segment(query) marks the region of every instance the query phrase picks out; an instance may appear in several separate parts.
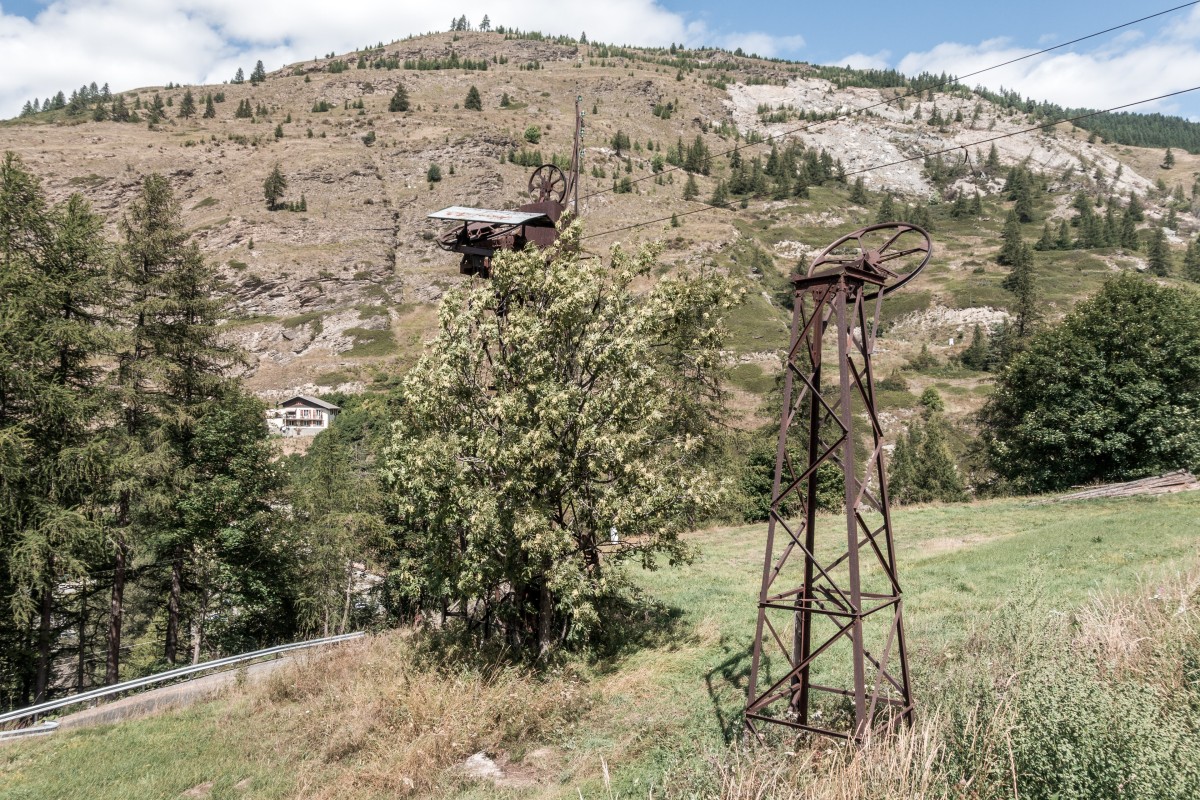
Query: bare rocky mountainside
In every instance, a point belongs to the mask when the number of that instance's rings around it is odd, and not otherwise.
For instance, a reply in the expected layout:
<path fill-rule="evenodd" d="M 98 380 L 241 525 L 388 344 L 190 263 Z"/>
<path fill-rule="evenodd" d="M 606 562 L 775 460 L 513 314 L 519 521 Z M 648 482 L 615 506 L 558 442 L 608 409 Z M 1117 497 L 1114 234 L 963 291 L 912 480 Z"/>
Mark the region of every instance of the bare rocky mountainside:
<path fill-rule="evenodd" d="M 874 221 L 886 192 L 902 211 L 910 205 L 928 212 L 938 252 L 925 276 L 890 302 L 887 337 L 880 358 L 883 374 L 904 367 L 925 345 L 935 360 L 960 352 L 977 323 L 986 329 L 1006 318 L 1011 296 L 999 286 L 1007 270 L 994 260 L 1009 203 L 1004 195 L 1005 171 L 1021 164 L 1042 180 L 1035 219 L 1023 226 L 1027 242 L 1076 215 L 1071 201 L 1081 189 L 1095 197 L 1138 195 L 1146 210 L 1141 229 L 1162 225 L 1175 207 L 1167 237 L 1175 260 L 1199 227 L 1193 190 L 1200 158 L 1176 149 L 1172 168 L 1163 169 L 1165 150 L 1119 145 L 1067 125 L 996 141 L 999 166 L 985 167 L 991 145 L 978 142 L 1038 124 L 1026 114 L 966 90 L 938 91 L 883 105 L 904 89 L 846 85 L 818 67 L 701 51 L 671 53 L 471 32 L 430 35 L 288 66 L 257 84 L 142 88 L 123 92 L 130 109 L 148 108 L 156 94 L 168 105 L 159 123 L 103 121 L 53 110 L 0 124 L 0 149 L 18 152 L 56 199 L 80 191 L 114 224 L 146 173 L 168 175 L 196 240 L 218 269 L 233 298 L 226 329 L 250 353 L 247 384 L 268 399 L 293 391 L 361 391 L 381 369 L 404 368 L 433 329 L 439 296 L 459 280 L 457 257 L 436 247 L 437 226 L 425 214 L 452 204 L 511 209 L 525 200 L 535 150 L 545 162 L 570 155 L 574 98 L 581 95 L 587 116 L 581 193 L 587 234 L 698 209 L 737 169 L 724 153 L 739 144 L 803 127 L 793 138 L 815 153 L 823 150 L 849 177 L 809 186 L 808 195 L 750 199 L 734 210 L 712 210 L 586 241 L 599 254 L 615 242 L 662 241 L 664 270 L 710 263 L 745 278 L 749 300 L 730 320 L 734 401 L 747 425 L 762 422 L 761 397 L 770 389 L 787 333 L 780 286 L 808 255 L 847 231 Z M 1146 268 L 1145 250 L 1104 247 L 1037 253 L 1040 301 L 1051 319 L 1115 271 Z M 944 374 L 913 369 L 891 412 L 903 417 L 925 386 L 938 386 L 952 415 L 976 409 L 991 387 L 984 373 Z M 654 164 L 698 139 L 711 154 L 707 174 L 696 175 L 699 201 L 683 201 L 687 173 Z M 277 163 L 288 182 L 282 208 L 268 209 L 262 183 Z M 980 194 L 982 212 L 965 217 L 950 214 L 953 200 Z M 740 159 L 768 164 L 770 141 L 742 150 Z M 196 97 L 197 114 L 185 120 L 177 114 L 187 89 Z M 954 147 L 943 159 L 873 167 Z M 409 111 L 388 111 L 399 85 L 409 94 Z M 482 95 L 482 112 L 463 108 L 471 86 Z M 852 201 L 853 182 L 861 174 L 867 194 Z M 202 116 L 209 94 L 217 95 L 214 118 Z M 612 149 L 618 132 L 629 138 L 623 153 Z M 630 192 L 611 191 L 624 177 L 633 180 Z M 442 179 L 429 181 L 430 165 L 438 165 Z M 248 104 L 250 118 L 234 115 Z"/>

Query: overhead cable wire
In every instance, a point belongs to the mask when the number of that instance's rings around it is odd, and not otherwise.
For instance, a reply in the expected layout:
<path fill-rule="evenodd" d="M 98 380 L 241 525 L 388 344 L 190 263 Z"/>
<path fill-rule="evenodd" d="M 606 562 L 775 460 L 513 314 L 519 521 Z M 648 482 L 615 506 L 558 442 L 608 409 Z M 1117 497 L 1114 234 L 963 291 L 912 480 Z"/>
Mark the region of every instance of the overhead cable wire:
<path fill-rule="evenodd" d="M 1200 85 L 1112 107 L 1104 110 L 1096 111 L 986 138 L 972 143 L 962 144 L 852 171 L 846 171 L 846 176 L 858 175 L 931 157 L 959 151 L 1019 135 L 1048 129 L 1064 123 L 1073 123 L 1087 118 L 1173 97 L 1200 90 Z M 721 204 L 706 204 L 702 207 L 688 211 L 675 213 L 670 216 L 658 218 L 586 235 L 580 238 L 587 239 L 612 234 L 670 220 L 674 217 L 687 216 L 712 210 L 735 210 L 731 203 Z M 764 199 L 770 195 L 764 194 L 750 196 L 745 199 Z"/>
<path fill-rule="evenodd" d="M 1049 47 L 1004 61 L 1000 63 L 901 94 L 876 103 L 846 112 L 796 128 L 769 135 L 757 141 L 741 145 L 716 153 L 713 157 L 727 155 L 762 144 L 807 131 L 821 124 L 849 118 L 855 114 L 883 106 L 952 84 L 959 83 L 966 79 L 1048 53 L 1191 7 L 1200 5 L 1200 0 L 1189 2 L 1126 22 Z M 682 170 L 682 166 L 673 166 L 658 173 L 631 180 L 630 185 Z M 585 194 L 580 201 L 615 191 L 611 187 Z"/>

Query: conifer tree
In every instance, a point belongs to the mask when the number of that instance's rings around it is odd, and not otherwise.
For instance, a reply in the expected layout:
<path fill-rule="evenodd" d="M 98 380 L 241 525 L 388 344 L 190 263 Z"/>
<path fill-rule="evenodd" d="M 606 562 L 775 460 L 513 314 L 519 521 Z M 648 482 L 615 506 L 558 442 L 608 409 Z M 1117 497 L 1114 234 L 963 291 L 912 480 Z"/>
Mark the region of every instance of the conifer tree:
<path fill-rule="evenodd" d="M 1163 169 L 1168 170 L 1172 169 L 1175 165 L 1176 159 L 1171 148 L 1167 147 L 1165 154 L 1164 159 L 1161 165 Z"/>
<path fill-rule="evenodd" d="M 243 84 L 245 80 L 243 69 L 240 66 L 236 71 L 235 75 L 232 81 L 233 84 Z"/>
<path fill-rule="evenodd" d="M 978 217 L 982 216 L 983 212 L 982 198 L 978 190 L 976 191 L 970 205 L 970 212 L 973 216 Z"/>
<path fill-rule="evenodd" d="M 172 565 L 166 612 L 165 657 L 172 664 L 178 656 L 183 586 L 197 550 L 196 530 L 185 523 L 192 495 L 202 489 L 197 472 L 196 433 L 202 418 L 229 388 L 223 373 L 232 361 L 230 352 L 220 342 L 216 325 L 222 305 L 215 292 L 216 276 L 182 226 L 181 211 L 166 178 L 156 174 L 146 177 L 140 193 L 122 221 L 122 277 L 127 288 L 126 307 L 130 322 L 116 375 L 127 426 L 121 486 L 130 487 L 118 500 L 118 525 L 156 558 Z"/>
<path fill-rule="evenodd" d="M 896 213 L 895 206 L 890 192 L 885 191 L 879 208 L 876 215 L 875 223 L 895 222 Z"/>
<path fill-rule="evenodd" d="M 258 60 L 255 67 L 250 76 L 250 81 L 253 86 L 266 81 L 266 72 L 262 61 Z"/>
<path fill-rule="evenodd" d="M 208 119 L 215 118 L 216 114 L 212 93 L 207 93 L 205 100 L 205 109 L 203 113 L 203 118 Z"/>
<path fill-rule="evenodd" d="M 1061 250 L 1067 250 L 1072 249 L 1073 243 L 1070 232 L 1068 221 L 1063 219 L 1060 223 L 1055 244 L 1056 249 Z"/>
<path fill-rule="evenodd" d="M 997 264 L 1009 266 L 1015 265 L 1019 249 L 1022 245 L 1022 238 L 1020 224 L 1018 216 L 1015 209 L 1010 211 L 1006 219 L 1001 235 L 1002 244 L 997 256 Z"/>
<path fill-rule="evenodd" d="M 1043 231 L 1041 236 L 1034 246 L 1037 251 L 1044 251 L 1056 249 L 1056 243 L 1054 234 L 1048 220 L 1044 224 Z"/>
<path fill-rule="evenodd" d="M 186 89 L 183 96 L 178 113 L 179 118 L 189 119 L 196 114 L 196 104 L 194 98 L 190 89 Z"/>
<path fill-rule="evenodd" d="M 719 207 L 725 207 L 728 203 L 728 194 L 726 185 L 724 179 L 719 179 L 713 191 L 713 193 L 708 204 Z"/>
<path fill-rule="evenodd" d="M 277 161 L 271 172 L 264 182 L 264 195 L 268 203 L 268 208 L 274 210 L 286 191 L 288 183 L 281 170 L 280 164 Z"/>
<path fill-rule="evenodd" d="M 1011 264 L 1012 268 L 1000 285 L 1014 295 L 1015 334 L 1019 338 L 1025 338 L 1029 333 L 1038 315 L 1033 256 L 1029 247 L 1023 243 L 1016 246 Z"/>
<path fill-rule="evenodd" d="M 1121 218 L 1120 241 L 1120 246 L 1130 250 L 1137 250 L 1139 246 L 1136 223 L 1143 215 L 1140 204 L 1136 195 L 1131 194 L 1129 202 L 1126 206 Z"/>
<path fill-rule="evenodd" d="M 410 106 L 408 95 L 405 87 L 402 83 L 397 85 L 396 91 L 389 102 L 389 112 L 404 112 L 409 110 Z"/>
<path fill-rule="evenodd" d="M 1001 166 L 1000 158 L 996 144 L 993 142 L 986 160 L 985 165 L 988 172 L 993 173 L 998 172 Z"/>
<path fill-rule="evenodd" d="M 1184 255 L 1183 264 L 1183 274 L 1186 279 L 1195 282 L 1200 283 L 1200 236 L 1189 242 Z"/>
<path fill-rule="evenodd" d="M 860 175 L 856 180 L 849 196 L 849 202 L 859 205 L 866 205 L 868 201 L 863 178 Z"/>
<path fill-rule="evenodd" d="M 1151 274 L 1161 277 L 1166 277 L 1170 272 L 1170 264 L 1169 251 L 1164 230 L 1160 225 L 1153 229 L 1149 242 L 1147 254 L 1148 267 Z"/>
<path fill-rule="evenodd" d="M 971 340 L 968 346 L 959 357 L 959 361 L 966 368 L 979 371 L 986 371 L 990 364 L 990 355 L 987 337 L 983 330 L 981 325 L 977 323 L 974 327 Z"/>
<path fill-rule="evenodd" d="M 99 366 L 108 343 L 112 302 L 108 254 L 102 235 L 102 222 L 77 194 L 58 207 L 49 207 L 38 181 L 14 154 L 6 153 L 0 163 L 0 582 L 4 603 L 0 608 L 0 687 L 20 704 L 45 699 L 55 677 L 52 662 L 66 628 L 62 623 L 79 596 L 62 590 L 105 566 L 102 560 L 104 534 L 99 512 L 107 476 L 103 464 L 112 417 Z"/>
<path fill-rule="evenodd" d="M 464 101 L 464 108 L 468 110 L 481 111 L 483 109 L 481 96 L 476 86 L 471 85 Z"/>
<path fill-rule="evenodd" d="M 685 201 L 691 201 L 696 199 L 699 194 L 699 190 L 694 175 L 689 172 L 683 189 L 682 198 Z"/>

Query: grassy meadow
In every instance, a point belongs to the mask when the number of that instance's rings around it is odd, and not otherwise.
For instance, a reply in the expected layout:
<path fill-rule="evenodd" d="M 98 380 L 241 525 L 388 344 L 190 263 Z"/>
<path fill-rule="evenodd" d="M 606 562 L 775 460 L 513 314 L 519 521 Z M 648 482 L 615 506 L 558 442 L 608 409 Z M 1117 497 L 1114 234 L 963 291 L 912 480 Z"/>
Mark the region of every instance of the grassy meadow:
<path fill-rule="evenodd" d="M 636 580 L 658 604 L 636 626 L 624 621 L 620 645 L 593 659 L 569 661 L 536 676 L 521 668 L 490 666 L 471 652 L 433 652 L 415 632 L 389 632 L 279 672 L 263 684 L 232 689 L 213 701 L 150 718 L 0 747 L 0 798 L 305 798 L 422 796 L 474 798 L 672 798 L 1029 797 L 1180 797 L 1199 780 L 1200 636 L 1193 596 L 1200 587 L 1199 493 L 1169 496 L 1060 504 L 1018 499 L 901 509 L 895 520 L 918 720 L 911 733 L 874 742 L 860 753 L 823 740 L 779 741 L 777 747 L 741 747 L 740 723 L 765 525 L 713 529 L 691 535 L 698 557 L 689 565 L 636 573 Z M 456 766 L 478 751 L 488 752 L 505 772 L 497 783 L 468 779 Z"/>

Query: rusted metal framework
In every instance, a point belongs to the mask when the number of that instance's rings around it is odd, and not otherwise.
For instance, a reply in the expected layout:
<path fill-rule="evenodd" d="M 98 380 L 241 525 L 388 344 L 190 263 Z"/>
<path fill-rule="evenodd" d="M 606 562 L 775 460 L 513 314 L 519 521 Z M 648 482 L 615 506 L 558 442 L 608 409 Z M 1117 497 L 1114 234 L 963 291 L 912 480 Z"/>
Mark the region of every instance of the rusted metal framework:
<path fill-rule="evenodd" d="M 884 297 L 916 276 L 929 260 L 933 246 L 926 231 L 908 224 L 889 223 L 861 229 L 836 241 L 814 259 L 806 275 L 794 277 L 794 311 L 783 388 L 783 403 L 745 716 L 748 732 L 761 739 L 771 722 L 796 730 L 861 742 L 878 728 L 912 721 L 913 707 L 886 474 L 883 432 L 876 406 L 872 362 Z M 836 515 L 820 513 L 823 506 L 838 506 Z"/>
<path fill-rule="evenodd" d="M 492 259 L 498 250 L 520 250 L 530 243 L 547 248 L 557 240 L 559 222 L 568 212 L 577 216 L 579 212 L 578 197 L 584 114 L 581 109 L 582 97 L 577 95 L 575 106 L 575 128 L 570 168 L 567 172 L 552 164 L 544 164 L 536 168 L 529 180 L 527 188 L 531 202 L 521 205 L 514 211 L 510 211 L 454 206 L 429 214 L 428 218 L 462 223 L 439 237 L 438 242 L 442 249 L 461 254 L 460 273 L 490 277 Z"/>

